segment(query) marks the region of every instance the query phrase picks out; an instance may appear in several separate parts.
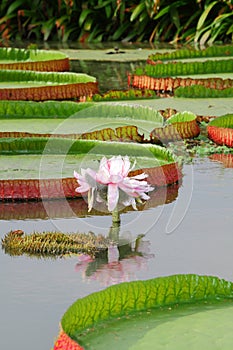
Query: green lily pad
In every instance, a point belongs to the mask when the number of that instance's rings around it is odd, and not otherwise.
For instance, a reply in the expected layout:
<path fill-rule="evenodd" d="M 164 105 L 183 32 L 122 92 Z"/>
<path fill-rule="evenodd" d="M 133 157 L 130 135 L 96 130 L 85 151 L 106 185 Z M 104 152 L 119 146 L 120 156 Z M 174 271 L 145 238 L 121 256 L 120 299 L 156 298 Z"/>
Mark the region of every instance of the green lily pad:
<path fill-rule="evenodd" d="M 151 168 L 173 163 L 177 160 L 169 151 L 161 147 L 153 145 L 144 145 L 127 143 L 77 140 L 29 138 L 31 139 L 0 139 L 0 151 L 2 162 L 2 166 L 0 170 L 0 178 L 5 180 L 10 179 L 19 179 L 64 177 L 72 177 L 74 169 L 78 171 L 79 167 L 88 168 L 86 167 L 97 168 L 99 165 L 99 161 L 104 155 L 109 158 L 114 155 L 128 155 L 133 160 L 137 160 L 135 169 L 146 168 Z"/>
<path fill-rule="evenodd" d="M 0 70 L 0 100 L 31 100 L 35 101 L 52 100 L 65 100 L 88 96 L 98 92 L 98 88 L 96 78 L 85 74 L 69 72 L 40 72 L 28 70 Z"/>
<path fill-rule="evenodd" d="M 95 78 L 86 74 L 76 73 L 71 72 L 67 73 L 67 72 L 63 73 L 55 72 L 39 72 L 33 71 L 11 70 L 0 70 L 0 77 L 1 81 L 0 88 L 4 88 L 9 87 L 15 88 L 19 86 L 24 87 L 47 85 L 63 85 L 79 83 L 95 82 L 96 80 Z"/>
<path fill-rule="evenodd" d="M 87 350 L 109 348 L 107 347 L 136 350 L 143 349 L 154 349 L 156 343 L 156 349 L 174 349 L 174 343 L 177 349 L 187 349 L 187 345 L 191 349 L 229 349 L 232 342 L 233 283 L 211 276 L 201 276 L 190 274 L 186 275 L 176 275 L 165 277 L 161 277 L 145 281 L 136 281 L 112 286 L 102 291 L 91 294 L 73 303 L 63 316 L 61 322 L 62 328 L 67 335 L 81 345 Z"/>
<path fill-rule="evenodd" d="M 76 103 L 69 101 L 65 102 L 49 101 L 39 103 L 35 102 L 13 101 L 0 101 L 1 132 L 17 132 L 15 131 L 45 134 L 48 133 L 67 134 L 71 133 L 80 134 L 108 128 L 115 128 L 133 125 L 137 127 L 140 134 L 144 134 L 148 139 L 150 131 L 155 128 L 163 125 L 163 117 L 156 109 L 139 105 L 135 105 L 124 103 Z M 44 119 L 42 124 L 41 118 Z M 20 123 L 17 119 L 20 118 Z"/>
<path fill-rule="evenodd" d="M 1 47 L 0 50 L 0 63 L 4 61 L 9 62 L 18 62 L 23 61 L 21 62 L 27 61 L 27 62 L 31 61 L 35 62 L 36 61 L 45 61 L 50 60 L 63 59 L 69 57 L 66 54 L 56 50 L 47 50 L 29 49 L 9 48 L 5 48 Z"/>
<path fill-rule="evenodd" d="M 0 69 L 32 70 L 39 71 L 69 71 L 69 57 L 65 54 L 59 51 L 30 49 L 9 48 L 5 48 L 1 47 L 0 50 Z"/>
<path fill-rule="evenodd" d="M 46 101 L 42 102 L 28 101 L 14 101 L 0 100 L 0 119 L 21 119 L 19 120 L 26 119 L 53 119 L 51 118 L 59 119 L 63 119 L 73 116 L 77 115 L 80 110 L 91 107 L 95 104 L 91 102 L 83 103 L 78 103 L 71 101 Z"/>
<path fill-rule="evenodd" d="M 208 133 L 208 137 L 216 143 L 220 145 L 225 145 L 229 147 L 233 147 L 233 114 L 227 114 L 217 118 L 209 123 L 207 129 Z"/>
<path fill-rule="evenodd" d="M 174 349 L 174 342 L 179 350 L 188 349 L 209 349 L 213 350 L 224 349 L 230 349 L 232 345 L 232 333 L 233 321 L 232 316 L 233 308 L 232 303 L 226 305 L 204 305 L 197 307 L 182 309 L 178 311 L 176 317 L 172 316 L 165 322 L 158 325 L 148 331 L 134 344 L 127 349 L 133 350 L 146 349 L 150 350 L 154 349 L 154 344 L 156 344 L 156 349 L 161 350 L 165 348 L 168 350 Z"/>
<path fill-rule="evenodd" d="M 215 350 L 231 348 L 232 340 L 232 325 L 233 327 L 232 314 L 233 308 L 232 303 L 224 303 L 217 304 L 205 303 L 197 305 L 172 307 L 161 311 L 150 310 L 138 313 L 109 322 L 109 324 L 95 327 L 93 332 L 88 332 L 83 338 L 80 343 L 84 346 L 85 350 L 89 350 L 93 349 L 98 350 L 103 349 L 103 344 L 108 348 L 117 348 L 118 345 L 123 350 L 139 350 L 143 349 L 154 350 L 156 345 L 156 350 L 174 350 L 174 343 L 177 349 L 184 350 L 188 348 L 193 350 L 202 349 L 208 349 Z"/>
<path fill-rule="evenodd" d="M 19 138 L 15 139 L 7 138 L 0 139 L 0 154 L 7 155 L 4 160 L 4 169 L 1 174 L 0 187 L 1 200 L 39 200 L 43 198 L 73 198 L 81 195 L 74 191 L 78 184 L 73 176 L 74 169 L 80 173 L 80 169 L 89 167 L 97 170 L 99 167 L 99 160 L 105 155 L 108 159 L 114 155 L 129 156 L 132 162 L 136 161 L 136 166 L 130 175 L 137 175 L 144 172 L 148 175 L 148 182 L 152 185 L 158 187 L 178 182 L 182 178 L 181 168 L 177 163 L 176 158 L 172 153 L 165 148 L 153 145 L 145 144 L 99 141 L 79 140 L 56 138 Z"/>

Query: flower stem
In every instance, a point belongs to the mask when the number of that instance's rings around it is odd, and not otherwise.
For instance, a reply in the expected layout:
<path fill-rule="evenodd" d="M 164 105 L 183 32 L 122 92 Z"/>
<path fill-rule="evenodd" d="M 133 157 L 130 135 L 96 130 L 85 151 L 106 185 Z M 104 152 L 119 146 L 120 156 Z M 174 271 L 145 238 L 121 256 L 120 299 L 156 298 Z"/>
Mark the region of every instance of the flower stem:
<path fill-rule="evenodd" d="M 112 212 L 112 221 L 113 225 L 115 223 L 116 225 L 116 223 L 120 224 L 120 214 L 118 210 L 119 209 L 114 209 Z"/>
<path fill-rule="evenodd" d="M 109 232 L 109 236 L 113 241 L 117 242 L 119 240 L 120 226 L 120 215 L 118 210 L 116 208 L 113 212 L 112 210 L 112 225 Z"/>

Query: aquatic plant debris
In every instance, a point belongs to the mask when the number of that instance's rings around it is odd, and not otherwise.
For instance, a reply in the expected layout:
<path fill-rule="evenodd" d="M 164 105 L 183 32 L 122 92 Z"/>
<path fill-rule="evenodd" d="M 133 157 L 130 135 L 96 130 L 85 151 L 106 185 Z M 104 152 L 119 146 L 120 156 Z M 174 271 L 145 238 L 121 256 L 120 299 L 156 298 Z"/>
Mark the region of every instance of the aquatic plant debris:
<path fill-rule="evenodd" d="M 101 235 L 96 235 L 91 232 L 87 233 L 73 233 L 67 234 L 59 232 L 49 232 L 37 233 L 37 232 L 27 235 L 21 229 L 8 232 L 1 241 L 2 247 L 5 252 L 6 253 L 13 256 L 17 256 L 25 254 L 30 256 L 45 257 L 58 257 L 84 253 L 94 257 L 100 256 L 102 254 L 107 254 L 108 247 L 112 244 L 112 240 Z"/>

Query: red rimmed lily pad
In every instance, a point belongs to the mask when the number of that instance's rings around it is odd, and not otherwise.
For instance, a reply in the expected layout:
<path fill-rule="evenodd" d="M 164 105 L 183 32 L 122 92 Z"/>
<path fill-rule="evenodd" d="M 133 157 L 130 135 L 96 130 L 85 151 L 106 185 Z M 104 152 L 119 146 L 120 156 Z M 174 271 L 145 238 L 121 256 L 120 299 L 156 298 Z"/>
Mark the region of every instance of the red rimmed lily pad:
<path fill-rule="evenodd" d="M 85 349 L 93 348 L 98 349 L 108 348 L 137 349 L 153 349 L 155 343 L 159 349 L 174 349 L 174 342 L 181 348 L 186 348 L 188 342 L 192 348 L 205 348 L 211 338 L 211 349 L 218 349 L 218 342 L 220 336 L 222 348 L 227 349 L 232 340 L 232 334 L 233 284 L 217 277 L 209 276 L 200 276 L 192 274 L 183 274 L 156 278 L 148 280 L 123 283 L 109 287 L 102 291 L 91 294 L 73 303 L 62 317 L 61 324 L 62 333 L 65 332 L 70 339 L 70 345 L 74 341 Z M 54 350 L 58 350 L 57 346 L 59 337 L 54 346 Z M 116 337 L 111 336 L 114 332 Z M 195 323 L 195 328 L 191 327 Z"/>
<path fill-rule="evenodd" d="M 179 112 L 173 115 L 166 120 L 166 124 L 162 127 L 156 128 L 150 133 L 150 138 L 152 142 L 156 143 L 160 142 L 163 143 L 167 143 L 171 141 L 175 141 L 183 139 L 193 138 L 198 136 L 200 132 L 200 129 L 197 123 L 197 119 L 196 115 L 190 112 L 183 111 L 185 112 Z"/>
<path fill-rule="evenodd" d="M 166 92 L 167 91 L 171 92 L 175 89 L 179 87 L 183 87 L 195 85 L 201 85 L 210 88 L 222 90 L 223 89 L 229 88 L 233 86 L 233 79 L 209 78 L 178 78 L 167 77 L 161 78 L 152 77 L 145 75 L 139 75 L 133 74 L 128 76 L 128 86 L 133 88 L 146 89 Z"/>
<path fill-rule="evenodd" d="M 113 141 L 136 142 L 142 143 L 144 140 L 144 135 L 139 134 L 137 127 L 132 125 L 126 125 L 128 126 L 117 127 L 116 129 L 110 128 L 106 128 L 89 132 L 78 134 L 79 133 L 65 134 L 54 134 L 45 133 L 47 134 L 38 133 L 20 132 L 14 131 L 4 132 L 0 132 L 0 138 L 32 138 L 39 137 L 46 138 L 50 137 L 63 138 L 75 139 L 92 140 Z"/>
<path fill-rule="evenodd" d="M 0 180 L 0 199 L 3 201 L 26 200 L 35 200 L 61 198 L 75 198 L 81 195 L 75 191 L 77 184 L 75 179 L 67 176 L 67 174 L 73 175 L 73 171 L 86 162 L 92 163 L 96 166 L 98 161 L 105 155 L 107 157 L 115 155 L 127 155 L 131 158 L 137 161 L 137 168 L 129 174 L 132 175 L 145 171 L 148 175 L 148 182 L 152 185 L 157 187 L 164 186 L 178 182 L 182 177 L 181 169 L 178 165 L 175 156 L 170 152 L 164 148 L 156 145 L 129 143 L 99 141 L 79 140 L 48 138 L 31 138 L 27 139 L 0 139 L 0 154 L 5 155 L 5 164 L 8 173 L 2 170 L 2 175 L 8 178 Z M 18 156 L 13 159 L 13 155 Z M 9 179 L 14 173 L 13 178 Z"/>
<path fill-rule="evenodd" d="M 58 100 L 63 100 L 78 99 L 98 93 L 98 84 L 95 78 L 89 75 L 70 72 L 69 73 L 63 72 L 43 72 L 16 70 L 0 70 L 0 100 L 18 100 L 35 101 Z"/>
<path fill-rule="evenodd" d="M 221 116 L 216 118 L 209 123 L 207 127 L 208 135 L 208 137 L 216 143 L 220 145 L 225 145 L 229 147 L 233 147 L 233 114 L 226 114 L 228 115 Z"/>
<path fill-rule="evenodd" d="M 48 137 L 51 135 L 58 137 L 80 139 L 88 139 L 136 142 L 148 142 L 149 135 L 150 131 L 156 127 L 163 125 L 164 118 L 156 109 L 138 104 L 116 103 L 94 103 L 92 102 L 78 103 L 70 101 L 46 101 L 42 102 L 28 101 L 0 101 L 0 108 L 1 130 L 0 137 Z M 43 123 L 40 122 L 43 118 Z"/>
<path fill-rule="evenodd" d="M 59 335 L 54 346 L 54 350 L 83 350 L 85 349 L 73 340 L 62 330 L 61 330 Z"/>

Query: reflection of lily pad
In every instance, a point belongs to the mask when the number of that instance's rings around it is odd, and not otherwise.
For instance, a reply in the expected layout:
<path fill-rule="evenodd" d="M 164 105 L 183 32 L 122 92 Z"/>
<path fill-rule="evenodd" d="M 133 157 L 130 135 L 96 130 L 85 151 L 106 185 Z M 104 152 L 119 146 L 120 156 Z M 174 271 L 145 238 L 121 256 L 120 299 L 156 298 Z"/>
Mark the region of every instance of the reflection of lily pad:
<path fill-rule="evenodd" d="M 224 166 L 226 168 L 233 168 L 233 154 L 218 154 L 216 153 L 211 155 L 208 157 L 212 160 L 221 162 Z"/>
<path fill-rule="evenodd" d="M 86 74 L 58 72 L 41 72 L 17 70 L 0 70 L 0 100 L 32 100 L 36 101 L 53 100 L 60 100 L 73 99 L 92 95 L 98 92 L 98 86 L 95 78 Z"/>
<path fill-rule="evenodd" d="M 65 218 L 80 217 L 84 217 L 89 216 L 87 201 L 81 198 L 73 200 L 60 200 L 46 201 L 46 203 L 40 201 L 24 202 L 8 202 L 10 203 L 0 202 L 0 220 L 14 220 L 37 219 Z M 138 211 L 145 210 L 161 205 L 172 202 L 176 199 L 178 194 L 179 184 L 175 184 L 167 187 L 161 187 L 150 193 L 150 200 L 146 201 L 143 205 L 138 205 Z M 104 208 L 101 210 L 92 209 L 92 215 L 112 215 Z M 133 209 L 131 207 L 127 207 L 122 212 L 126 212 Z"/>
<path fill-rule="evenodd" d="M 211 344 L 211 349 L 219 349 L 219 339 L 222 349 L 228 349 L 232 335 L 233 284 L 215 277 L 194 275 L 190 274 L 156 278 L 151 280 L 130 282 L 112 286 L 100 292 L 94 293 L 76 301 L 66 312 L 62 318 L 61 323 L 62 329 L 69 337 L 88 349 L 103 349 L 103 343 L 106 348 L 137 349 L 154 349 L 154 343 L 158 344 L 158 349 L 163 349 L 166 345 L 168 349 L 174 349 L 174 343 L 177 339 L 179 349 L 187 349 L 187 344 L 196 349 L 206 348 L 206 344 Z M 55 344 L 54 349 L 57 349 Z"/>
<path fill-rule="evenodd" d="M 23 70 L 46 71 L 69 71 L 69 59 L 67 55 L 61 52 L 57 51 L 37 50 L 30 49 L 6 48 L 0 48 L 0 70 L 5 69 Z"/>

